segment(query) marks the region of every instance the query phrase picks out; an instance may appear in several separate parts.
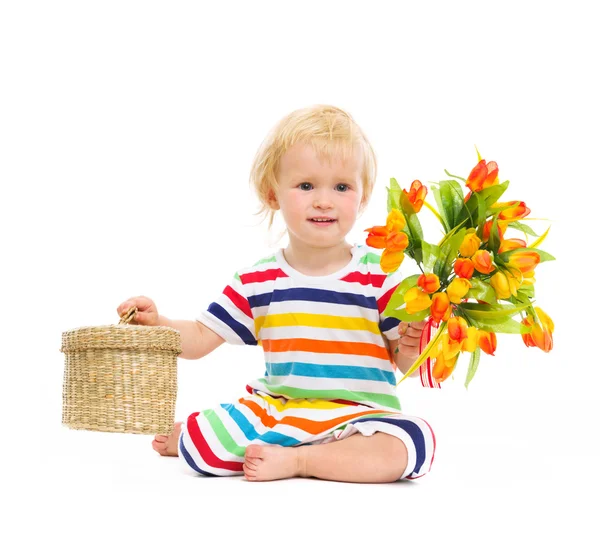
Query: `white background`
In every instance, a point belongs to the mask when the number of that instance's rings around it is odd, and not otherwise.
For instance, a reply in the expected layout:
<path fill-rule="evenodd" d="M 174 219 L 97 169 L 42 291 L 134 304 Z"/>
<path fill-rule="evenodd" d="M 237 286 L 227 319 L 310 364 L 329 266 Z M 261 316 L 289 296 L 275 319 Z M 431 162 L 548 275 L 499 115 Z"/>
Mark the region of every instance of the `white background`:
<path fill-rule="evenodd" d="M 351 550 L 415 546 L 414 550 L 521 551 L 540 548 L 596 551 L 593 510 L 598 487 L 596 312 L 595 254 L 598 189 L 598 36 L 589 2 L 247 2 L 20 2 L 0 3 L 0 139 L 2 326 L 3 503 L 10 514 L 4 540 L 17 552 L 38 544 L 68 551 L 162 550 L 170 546 L 248 551 L 337 547 Z M 558 259 L 537 269 L 537 301 L 555 321 L 555 348 L 550 354 L 524 347 L 519 336 L 501 335 L 495 357 L 484 357 L 468 393 L 463 386 L 465 367 L 441 391 L 423 390 L 414 379 L 398 387 L 404 411 L 427 419 L 435 430 L 438 448 L 432 472 L 422 480 L 388 485 L 360 485 L 297 479 L 267 483 L 187 477 L 175 459 L 160 459 L 150 448 L 150 437 L 72 431 L 61 426 L 63 357 L 59 350 L 62 331 L 83 326 L 117 323 L 117 304 L 134 295 L 149 295 L 167 317 L 191 319 L 219 293 L 237 269 L 255 261 L 273 248 L 285 245 L 252 215 L 258 206 L 247 185 L 251 160 L 268 130 L 289 111 L 316 103 L 331 103 L 351 112 L 371 141 L 379 160 L 378 190 L 348 239 L 365 240 L 364 228 L 384 222 L 386 186 L 394 176 L 406 189 L 414 178 L 426 182 L 444 179 L 444 169 L 466 177 L 476 161 L 475 144 L 485 159 L 498 161 L 501 178 L 512 182 L 503 199 L 525 200 L 539 232 L 553 226 L 543 247 Z M 180 360 L 177 417 L 243 396 L 245 382 L 263 373 L 260 350 L 225 345 L 201 361 Z M 425 225 L 429 241 L 438 241 L 440 229 L 431 221 Z"/>

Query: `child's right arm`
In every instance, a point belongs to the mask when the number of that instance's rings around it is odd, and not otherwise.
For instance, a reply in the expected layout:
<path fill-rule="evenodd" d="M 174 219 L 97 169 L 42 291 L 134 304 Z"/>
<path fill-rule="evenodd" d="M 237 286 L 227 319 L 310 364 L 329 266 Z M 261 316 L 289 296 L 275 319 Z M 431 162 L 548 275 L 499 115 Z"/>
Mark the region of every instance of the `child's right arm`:
<path fill-rule="evenodd" d="M 173 321 L 163 316 L 159 316 L 156 306 L 152 300 L 143 296 L 131 298 L 120 305 L 116 310 L 120 317 L 135 305 L 139 309 L 132 324 L 137 324 L 151 326 L 166 326 L 177 330 L 181 333 L 182 353 L 178 356 L 184 359 L 200 359 L 221 345 L 225 340 L 201 323 L 197 321 L 177 320 Z"/>

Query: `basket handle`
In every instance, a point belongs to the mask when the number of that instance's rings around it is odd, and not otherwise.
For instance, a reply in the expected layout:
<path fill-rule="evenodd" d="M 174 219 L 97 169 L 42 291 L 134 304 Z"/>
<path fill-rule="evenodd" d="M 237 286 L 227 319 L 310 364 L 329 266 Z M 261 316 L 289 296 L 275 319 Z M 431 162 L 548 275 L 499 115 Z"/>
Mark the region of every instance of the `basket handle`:
<path fill-rule="evenodd" d="M 127 312 L 123 314 L 119 322 L 119 324 L 128 324 L 133 319 L 136 314 L 138 310 L 136 306 L 132 306 Z"/>

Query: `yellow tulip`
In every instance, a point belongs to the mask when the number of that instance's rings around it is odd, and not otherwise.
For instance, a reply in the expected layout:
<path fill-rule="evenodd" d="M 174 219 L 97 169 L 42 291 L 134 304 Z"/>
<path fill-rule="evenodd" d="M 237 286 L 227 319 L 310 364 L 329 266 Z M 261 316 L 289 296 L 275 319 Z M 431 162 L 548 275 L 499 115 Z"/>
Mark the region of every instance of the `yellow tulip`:
<path fill-rule="evenodd" d="M 453 303 L 459 303 L 462 298 L 466 295 L 471 287 L 471 285 L 468 279 L 462 278 L 454 278 L 448 286 L 447 288 L 447 292 L 449 300 Z"/>
<path fill-rule="evenodd" d="M 406 221 L 404 216 L 400 210 L 392 208 L 389 213 L 386 222 L 386 227 L 390 232 L 395 231 L 399 231 L 403 229 L 406 225 Z"/>
<path fill-rule="evenodd" d="M 389 273 L 396 271 L 403 261 L 405 256 L 404 251 L 394 251 L 387 249 L 385 249 L 381 257 L 380 262 L 381 267 L 384 272 Z"/>
<path fill-rule="evenodd" d="M 465 236 L 459 248 L 460 255 L 463 257 L 471 257 L 478 249 L 481 243 L 481 239 L 477 235 L 476 233 L 469 233 L 465 235 Z"/>
<path fill-rule="evenodd" d="M 448 378 L 452 373 L 456 365 L 458 354 L 447 360 L 441 352 L 436 358 L 433 368 L 432 374 L 434 378 L 437 382 L 442 382 Z"/>
<path fill-rule="evenodd" d="M 465 351 L 470 353 L 474 352 L 478 344 L 479 332 L 476 327 L 471 326 L 467 328 L 467 338 L 462 342 L 461 347 L 461 351 Z"/>
<path fill-rule="evenodd" d="M 428 308 L 432 303 L 432 301 L 428 294 L 424 292 L 419 288 L 415 286 L 411 288 L 405 293 L 404 297 L 406 304 L 406 313 L 413 314 Z"/>
<path fill-rule="evenodd" d="M 537 347 L 548 353 L 553 347 L 553 338 L 554 324 L 552 319 L 539 307 L 534 308 L 538 321 L 530 314 L 522 321 L 524 325 L 533 329 L 530 333 L 521 335 L 526 346 L 531 347 Z"/>
<path fill-rule="evenodd" d="M 442 348 L 442 353 L 445 359 L 450 359 L 456 356 L 460 353 L 461 349 L 461 341 L 455 341 L 450 338 L 449 334 L 445 333 L 441 340 Z"/>
<path fill-rule="evenodd" d="M 516 296 L 518 290 L 522 284 L 522 274 L 516 269 L 513 268 L 507 271 L 499 270 L 493 274 L 490 280 L 490 284 L 494 289 L 498 299 L 508 299 L 511 295 Z"/>

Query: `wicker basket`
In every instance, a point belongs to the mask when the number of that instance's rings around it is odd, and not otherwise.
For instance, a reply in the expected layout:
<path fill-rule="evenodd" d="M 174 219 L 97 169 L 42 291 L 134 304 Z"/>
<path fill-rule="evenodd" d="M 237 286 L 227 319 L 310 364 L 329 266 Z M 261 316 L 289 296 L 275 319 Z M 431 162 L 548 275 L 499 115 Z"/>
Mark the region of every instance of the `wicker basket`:
<path fill-rule="evenodd" d="M 62 351 L 65 355 L 62 423 L 73 429 L 141 434 L 168 434 L 173 430 L 177 389 L 177 359 L 181 349 L 181 337 L 179 331 L 164 326 L 153 327 L 127 324 L 133 317 L 138 309 L 132 307 L 117 325 L 78 328 L 62 333 Z"/>

